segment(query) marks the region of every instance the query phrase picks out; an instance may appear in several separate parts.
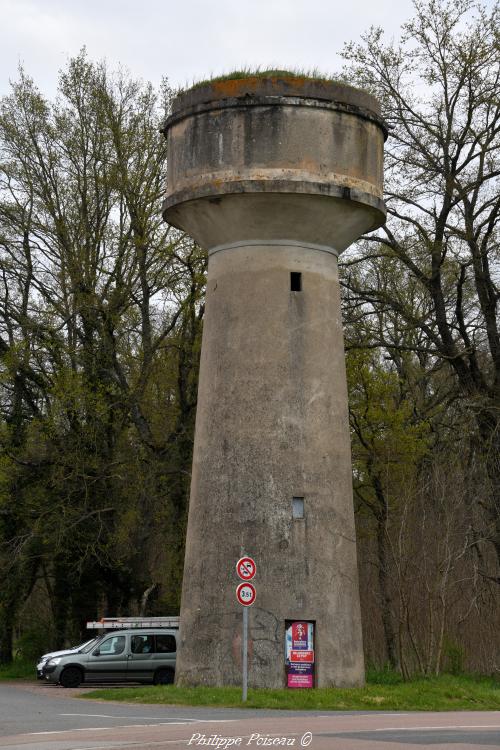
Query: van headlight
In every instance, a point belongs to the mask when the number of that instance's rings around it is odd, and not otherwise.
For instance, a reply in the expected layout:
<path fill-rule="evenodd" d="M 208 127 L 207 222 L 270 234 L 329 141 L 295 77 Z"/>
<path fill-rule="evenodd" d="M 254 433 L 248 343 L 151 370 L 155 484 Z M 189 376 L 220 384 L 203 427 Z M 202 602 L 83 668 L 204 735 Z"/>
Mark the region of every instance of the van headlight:
<path fill-rule="evenodd" d="M 51 659 L 46 663 L 46 666 L 54 666 L 58 665 L 61 660 L 60 656 L 55 658 Z"/>

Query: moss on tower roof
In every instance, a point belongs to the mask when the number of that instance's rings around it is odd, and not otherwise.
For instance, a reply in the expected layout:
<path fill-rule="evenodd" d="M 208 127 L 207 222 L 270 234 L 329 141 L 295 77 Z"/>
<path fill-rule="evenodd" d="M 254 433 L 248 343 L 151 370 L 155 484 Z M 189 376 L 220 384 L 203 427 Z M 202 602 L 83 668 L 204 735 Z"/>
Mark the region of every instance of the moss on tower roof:
<path fill-rule="evenodd" d="M 186 87 L 183 91 L 195 89 L 208 84 L 234 80 L 240 80 L 252 78 L 274 78 L 299 79 L 311 81 L 346 83 L 328 74 L 322 73 L 316 69 L 291 69 L 263 68 L 257 67 L 255 68 L 245 68 L 233 71 L 199 81 L 194 82 L 191 86 Z"/>
<path fill-rule="evenodd" d="M 371 112 L 380 119 L 380 104 L 366 89 L 351 86 L 347 81 L 333 78 L 316 70 L 267 68 L 261 69 L 257 67 L 238 70 L 197 82 L 185 89 L 178 90 L 172 105 L 172 114 L 166 124 L 173 118 L 177 118 L 182 111 L 194 107 L 203 105 L 207 102 L 252 98 L 282 97 L 305 98 L 339 102 Z"/>

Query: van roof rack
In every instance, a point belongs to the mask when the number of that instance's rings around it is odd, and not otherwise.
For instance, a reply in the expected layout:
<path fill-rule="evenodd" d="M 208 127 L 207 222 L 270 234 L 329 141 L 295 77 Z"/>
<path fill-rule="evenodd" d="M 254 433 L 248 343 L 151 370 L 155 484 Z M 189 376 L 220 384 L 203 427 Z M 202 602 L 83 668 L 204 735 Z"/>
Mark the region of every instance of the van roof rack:
<path fill-rule="evenodd" d="M 169 617 L 126 617 L 102 618 L 98 621 L 90 621 L 86 624 L 87 629 L 96 629 L 111 630 L 116 629 L 165 628 L 179 628 L 179 622 L 180 618 L 177 616 L 171 616 Z"/>

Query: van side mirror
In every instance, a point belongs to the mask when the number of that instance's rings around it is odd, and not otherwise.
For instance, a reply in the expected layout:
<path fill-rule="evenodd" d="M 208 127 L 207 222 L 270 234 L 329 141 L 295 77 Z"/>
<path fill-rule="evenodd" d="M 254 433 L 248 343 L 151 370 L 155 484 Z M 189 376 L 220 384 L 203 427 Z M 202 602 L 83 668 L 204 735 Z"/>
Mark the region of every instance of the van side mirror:
<path fill-rule="evenodd" d="M 93 652 L 93 656 L 100 656 L 100 652 L 99 648 L 94 651 Z"/>

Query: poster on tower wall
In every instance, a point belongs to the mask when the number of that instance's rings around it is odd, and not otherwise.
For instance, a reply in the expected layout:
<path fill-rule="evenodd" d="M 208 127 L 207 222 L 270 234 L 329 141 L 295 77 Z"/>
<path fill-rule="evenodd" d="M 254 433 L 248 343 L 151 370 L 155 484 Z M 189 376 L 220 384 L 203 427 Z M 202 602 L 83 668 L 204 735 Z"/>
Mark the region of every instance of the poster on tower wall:
<path fill-rule="evenodd" d="M 314 623 L 303 621 L 287 622 L 285 640 L 285 665 L 287 677 L 287 686 L 290 688 L 314 688 Z"/>
<path fill-rule="evenodd" d="M 287 674 L 287 686 L 290 688 L 314 688 L 314 664 L 300 664 L 290 663 Z"/>

